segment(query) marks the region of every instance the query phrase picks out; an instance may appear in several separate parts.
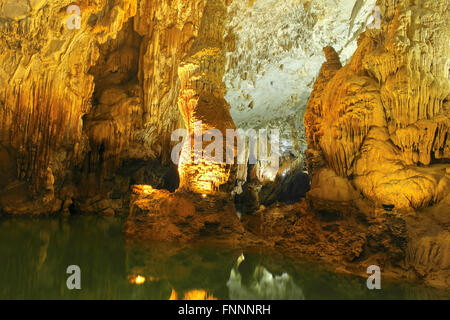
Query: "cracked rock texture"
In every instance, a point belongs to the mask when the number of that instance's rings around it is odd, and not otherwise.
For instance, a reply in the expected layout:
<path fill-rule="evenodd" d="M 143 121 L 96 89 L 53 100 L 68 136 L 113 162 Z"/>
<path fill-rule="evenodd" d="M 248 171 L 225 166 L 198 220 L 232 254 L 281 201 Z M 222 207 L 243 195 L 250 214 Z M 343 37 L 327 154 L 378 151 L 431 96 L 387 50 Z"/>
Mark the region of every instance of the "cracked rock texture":
<path fill-rule="evenodd" d="M 204 242 L 213 242 L 231 244 L 236 244 L 243 237 L 244 229 L 236 213 L 233 202 L 227 194 L 216 194 L 203 197 L 199 194 L 179 191 L 171 193 L 166 190 L 155 190 L 146 186 L 133 186 L 133 198 L 129 215 L 124 226 L 124 232 L 129 238 L 148 241 L 157 241 L 187 243 Z"/>

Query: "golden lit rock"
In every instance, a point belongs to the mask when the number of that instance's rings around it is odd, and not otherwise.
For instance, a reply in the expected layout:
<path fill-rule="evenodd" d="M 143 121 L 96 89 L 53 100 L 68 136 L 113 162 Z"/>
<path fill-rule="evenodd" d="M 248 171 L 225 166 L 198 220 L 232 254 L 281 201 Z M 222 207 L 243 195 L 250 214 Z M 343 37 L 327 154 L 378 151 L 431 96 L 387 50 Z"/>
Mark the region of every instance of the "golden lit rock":
<path fill-rule="evenodd" d="M 316 259 L 327 263 L 331 269 L 359 275 L 370 265 L 383 267 L 383 276 L 418 281 L 447 290 L 449 286 L 450 130 L 449 35 L 449 0 L 359 0 L 337 1 L 311 0 L 91 0 L 0 0 L 0 240 L 0 258 L 7 268 L 0 282 L 15 285 L 0 291 L 0 296 L 36 292 L 35 298 L 48 293 L 39 286 L 62 260 L 54 254 L 69 251 L 79 240 L 86 252 L 112 258 L 117 264 L 92 263 L 91 267 L 109 267 L 92 281 L 104 284 L 108 295 L 158 291 L 158 298 L 197 300 L 222 298 L 230 278 L 236 290 L 265 292 L 284 279 L 245 252 L 245 260 L 236 258 L 246 249 L 262 252 L 263 261 L 268 251 L 294 259 Z M 232 150 L 235 162 L 237 148 L 226 145 L 228 130 L 237 128 L 247 129 L 258 144 L 253 150 L 245 150 L 243 161 L 236 165 L 224 162 Z M 380 8 L 381 22 L 366 30 L 366 21 L 375 2 Z M 265 146 L 257 131 L 276 131 L 280 139 Z M 178 150 L 174 146 L 175 129 L 186 129 L 188 136 Z M 52 219 L 18 219 L 16 215 L 48 216 Z M 180 162 L 172 161 L 173 151 L 180 150 Z M 271 286 L 254 289 L 270 277 Z M 57 280 L 55 296 L 65 294 Z M 213 250 L 200 254 L 196 250 L 213 245 Z M 93 297 L 88 289 L 78 297 Z M 83 260 L 84 255 L 74 253 L 74 260 Z M 16 245 L 22 247 L 24 254 L 17 255 Z"/>
<path fill-rule="evenodd" d="M 204 141 L 200 142 L 195 141 L 199 136 L 203 136 L 208 130 L 215 129 L 220 130 L 222 137 L 226 137 L 226 129 L 236 129 L 229 112 L 229 104 L 224 100 L 225 88 L 222 80 L 225 70 L 225 54 L 224 37 L 226 22 L 226 7 L 223 0 L 209 0 L 206 5 L 197 40 L 193 43 L 191 50 L 178 69 L 181 85 L 178 97 L 178 105 L 186 127 L 190 135 L 190 144 L 186 143 L 182 148 L 178 170 L 180 175 L 180 188 L 193 191 L 197 193 L 213 193 L 219 190 L 220 186 L 228 182 L 230 175 L 231 168 L 224 163 L 224 157 L 218 161 L 211 159 L 203 152 L 208 143 Z M 201 143 L 201 148 L 195 148 L 195 143 Z M 201 123 L 200 128 L 195 128 L 197 122 Z M 223 156 L 227 150 L 222 145 Z"/>
<path fill-rule="evenodd" d="M 102 186 L 93 186 L 114 175 L 117 169 L 124 161 L 161 159 L 166 165 L 170 163 L 171 133 L 182 121 L 176 102 L 179 90 L 178 65 L 188 52 L 197 34 L 206 1 L 172 1 L 170 5 L 153 1 L 120 0 L 111 5 L 105 0 L 93 2 L 83 1 L 77 3 L 81 16 L 80 29 L 69 28 L 68 21 L 71 17 L 67 10 L 70 3 L 63 1 L 49 1 L 45 7 L 43 1 L 32 1 L 29 6 L 27 1 L 2 1 L 0 15 L 5 18 L 0 20 L 0 115 L 2 119 L 0 126 L 0 144 L 8 153 L 8 162 L 5 167 L 12 167 L 0 176 L 5 182 L 10 193 L 18 194 L 16 198 L 0 199 L 5 211 L 13 213 L 45 213 L 57 211 L 62 202 L 70 202 L 72 197 L 83 198 L 95 197 L 101 193 Z M 47 168 L 51 168 L 55 181 L 55 196 L 52 201 L 42 190 L 46 183 Z M 72 177 L 81 173 L 84 175 L 81 184 Z"/>
<path fill-rule="evenodd" d="M 382 203 L 390 203 L 399 208 L 422 208 L 438 202 L 450 191 L 450 181 L 446 169 L 450 157 L 448 136 L 450 122 L 447 98 L 450 92 L 450 83 L 448 77 L 448 58 L 449 44 L 447 0 L 416 2 L 410 1 L 400 1 L 393 6 L 391 1 L 379 1 L 383 19 L 380 30 L 370 29 L 360 36 L 358 48 L 347 66 L 341 67 L 338 57 L 332 48 L 324 49 L 327 59 L 316 82 L 305 116 L 310 173 L 317 175 L 321 167 L 331 168 L 338 175 L 346 179 L 360 192 L 378 206 Z M 325 190 L 332 187 L 324 180 L 317 187 Z"/>

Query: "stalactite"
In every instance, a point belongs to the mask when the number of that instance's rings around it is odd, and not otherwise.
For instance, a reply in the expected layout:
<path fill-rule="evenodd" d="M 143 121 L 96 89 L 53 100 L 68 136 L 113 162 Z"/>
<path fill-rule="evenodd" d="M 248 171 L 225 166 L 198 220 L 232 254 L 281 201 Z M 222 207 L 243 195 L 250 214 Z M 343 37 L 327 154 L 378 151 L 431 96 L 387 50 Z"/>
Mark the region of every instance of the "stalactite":
<path fill-rule="evenodd" d="M 182 120 L 176 103 L 179 89 L 178 65 L 187 54 L 197 34 L 206 0 L 178 1 L 147 1 L 125 0 L 111 1 L 103 0 L 95 2 L 84 0 L 76 3 L 81 9 L 81 28 L 70 30 L 66 24 L 69 17 L 66 13 L 68 2 L 52 1 L 46 5 L 35 4 L 24 17 L 0 17 L 0 119 L 0 145 L 11 149 L 11 158 L 16 160 L 16 178 L 26 182 L 31 196 L 30 201 L 38 199 L 46 180 L 47 168 L 51 168 L 57 184 L 70 184 L 70 171 L 79 169 L 88 174 L 95 172 L 100 173 L 97 183 L 113 175 L 123 161 L 130 159 L 152 160 L 161 159 L 166 164 L 170 163 L 171 133 Z M 55 188 L 56 195 L 60 188 Z"/>

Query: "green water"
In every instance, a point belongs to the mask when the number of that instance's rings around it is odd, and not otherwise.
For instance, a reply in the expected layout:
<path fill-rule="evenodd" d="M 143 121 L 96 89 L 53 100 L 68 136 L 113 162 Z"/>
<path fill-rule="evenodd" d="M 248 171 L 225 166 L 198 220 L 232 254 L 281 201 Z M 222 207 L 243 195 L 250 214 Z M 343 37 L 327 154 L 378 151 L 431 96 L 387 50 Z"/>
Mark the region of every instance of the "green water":
<path fill-rule="evenodd" d="M 315 264 L 295 262 L 281 255 L 253 252 L 244 252 L 240 250 L 208 247 L 194 248 L 183 248 L 179 245 L 157 244 L 152 243 L 144 244 L 131 243 L 122 236 L 122 219 L 87 216 L 79 216 L 58 219 L 26 218 L 0 218 L 0 299 L 168 299 L 172 296 L 180 299 L 200 292 L 219 299 L 450 299 L 449 292 L 413 284 L 382 281 L 382 289 L 373 291 L 367 289 L 365 279 L 359 277 L 336 275 Z M 69 290 L 65 282 L 69 276 L 66 272 L 68 265 L 78 265 L 81 270 L 81 290 Z M 137 276 L 146 280 L 141 284 L 132 283 Z"/>

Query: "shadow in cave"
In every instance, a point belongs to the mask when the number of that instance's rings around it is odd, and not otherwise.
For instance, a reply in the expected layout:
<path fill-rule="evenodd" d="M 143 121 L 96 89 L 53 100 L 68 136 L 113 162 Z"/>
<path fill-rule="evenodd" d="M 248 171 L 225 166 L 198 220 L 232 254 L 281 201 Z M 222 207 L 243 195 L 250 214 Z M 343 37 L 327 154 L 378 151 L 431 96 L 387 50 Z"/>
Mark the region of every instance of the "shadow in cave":
<path fill-rule="evenodd" d="M 180 181 L 177 167 L 173 165 L 164 165 L 157 161 L 149 162 L 147 161 L 127 160 L 118 171 L 118 174 L 130 177 L 130 185 L 150 185 L 155 189 L 164 189 L 173 192 L 178 189 Z"/>
<path fill-rule="evenodd" d="M 286 174 L 278 174 L 274 182 L 268 182 L 260 183 L 257 179 L 249 177 L 242 187 L 242 194 L 235 194 L 235 205 L 237 210 L 245 214 L 255 211 L 262 205 L 269 206 L 277 202 L 288 204 L 292 204 L 298 202 L 305 197 L 310 188 L 310 179 L 308 174 L 304 172 L 300 165 L 297 168 Z M 255 165 L 248 165 L 248 171 L 253 172 Z"/>

